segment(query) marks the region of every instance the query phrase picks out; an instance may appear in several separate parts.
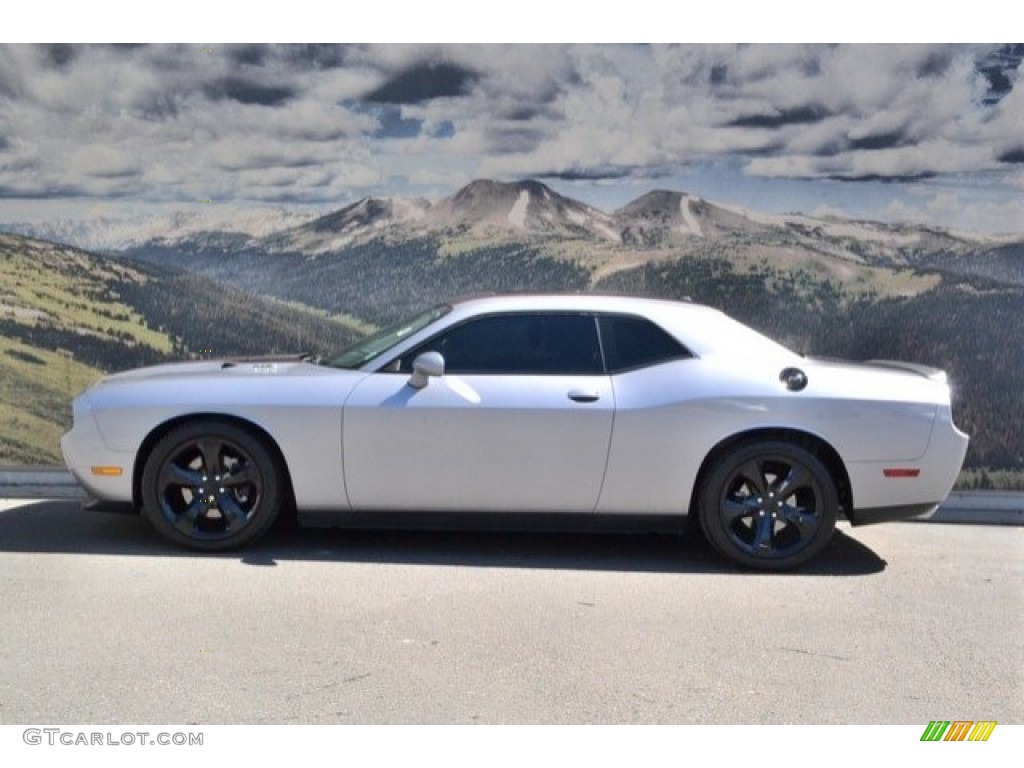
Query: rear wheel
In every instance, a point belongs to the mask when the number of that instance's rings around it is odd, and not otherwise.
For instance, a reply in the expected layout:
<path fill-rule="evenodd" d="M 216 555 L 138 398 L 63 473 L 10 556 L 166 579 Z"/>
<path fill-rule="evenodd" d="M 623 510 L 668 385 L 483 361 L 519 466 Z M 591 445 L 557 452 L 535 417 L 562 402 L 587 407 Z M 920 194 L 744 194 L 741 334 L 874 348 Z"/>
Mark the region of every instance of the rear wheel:
<path fill-rule="evenodd" d="M 836 486 L 827 469 L 815 455 L 800 446 L 783 442 L 758 442 L 740 446 L 726 455 L 712 470 L 702 485 L 699 497 L 699 513 L 702 529 L 712 545 L 727 557 L 743 566 L 771 570 L 782 570 L 803 564 L 819 553 L 831 539 L 837 517 L 839 504 Z"/>
<path fill-rule="evenodd" d="M 143 514 L 158 532 L 174 543 L 197 550 L 217 551 L 235 548 L 254 542 L 271 527 L 282 506 L 282 473 L 274 457 L 261 440 L 237 425 L 215 421 L 187 423 L 172 430 L 157 442 L 146 463 L 142 478 Z"/>

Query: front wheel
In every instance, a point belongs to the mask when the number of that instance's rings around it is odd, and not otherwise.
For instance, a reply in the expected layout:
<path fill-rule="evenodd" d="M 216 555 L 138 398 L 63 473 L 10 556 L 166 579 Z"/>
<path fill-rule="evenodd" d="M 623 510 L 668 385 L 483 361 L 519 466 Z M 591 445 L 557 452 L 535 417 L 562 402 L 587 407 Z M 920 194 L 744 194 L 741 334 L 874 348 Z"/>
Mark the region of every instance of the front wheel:
<path fill-rule="evenodd" d="M 782 442 L 757 442 L 741 446 L 724 456 L 702 483 L 699 496 L 699 518 L 706 537 L 716 549 L 735 562 L 747 567 L 769 570 L 783 570 L 803 564 L 819 553 L 830 541 L 837 518 L 839 502 L 835 483 L 827 469 L 815 455 L 800 446 Z"/>
<path fill-rule="evenodd" d="M 143 514 L 158 532 L 174 543 L 196 550 L 218 551 L 236 548 L 255 541 L 271 527 L 282 505 L 282 478 L 278 463 L 262 441 L 243 428 L 226 422 L 205 421 L 188 423 L 172 430 L 157 442 L 146 463 L 142 477 Z"/>

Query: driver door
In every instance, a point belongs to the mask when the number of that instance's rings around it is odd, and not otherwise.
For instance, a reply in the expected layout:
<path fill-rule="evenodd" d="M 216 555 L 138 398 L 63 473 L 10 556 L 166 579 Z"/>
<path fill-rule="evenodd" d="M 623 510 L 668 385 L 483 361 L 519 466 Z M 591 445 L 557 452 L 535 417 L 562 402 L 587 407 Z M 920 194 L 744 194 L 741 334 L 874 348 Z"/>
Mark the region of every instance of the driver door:
<path fill-rule="evenodd" d="M 375 373 L 363 379 L 346 402 L 343 417 L 343 459 L 346 488 L 352 508 L 360 510 L 425 510 L 592 513 L 600 494 L 609 448 L 614 407 L 610 378 L 604 373 L 595 317 L 581 314 L 519 313 L 478 317 L 443 332 L 398 362 L 396 373 Z M 417 390 L 408 384 L 413 358 L 424 351 L 438 351 L 445 359 L 445 374 L 430 378 L 426 386 Z"/>

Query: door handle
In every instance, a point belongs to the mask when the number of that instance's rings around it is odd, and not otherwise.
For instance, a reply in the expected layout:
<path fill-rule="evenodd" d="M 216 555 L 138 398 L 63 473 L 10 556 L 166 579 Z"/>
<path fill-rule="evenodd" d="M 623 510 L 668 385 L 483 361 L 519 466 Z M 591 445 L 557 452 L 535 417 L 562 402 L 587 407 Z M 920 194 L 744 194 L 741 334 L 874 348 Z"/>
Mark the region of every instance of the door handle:
<path fill-rule="evenodd" d="M 598 401 L 600 398 L 599 392 L 592 390 L 571 390 L 568 394 L 569 399 L 579 403 L 590 403 Z"/>

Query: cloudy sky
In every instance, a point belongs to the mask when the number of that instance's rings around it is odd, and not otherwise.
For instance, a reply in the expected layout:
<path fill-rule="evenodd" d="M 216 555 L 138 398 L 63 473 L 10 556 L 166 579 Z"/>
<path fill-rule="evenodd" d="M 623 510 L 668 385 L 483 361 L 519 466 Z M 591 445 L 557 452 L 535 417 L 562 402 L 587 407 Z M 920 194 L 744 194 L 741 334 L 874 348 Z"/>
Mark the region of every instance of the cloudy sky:
<path fill-rule="evenodd" d="M 678 189 L 763 211 L 794 211 L 922 222 L 989 232 L 1024 231 L 1024 44 L 1006 45 L 493 45 L 111 45 L 105 46 L 2 44 L 0 48 L 0 222 L 126 215 L 159 209 L 219 206 L 226 211 L 268 205 L 307 210 L 332 210 L 366 195 L 444 196 L 475 178 L 537 179 L 609 211 L 653 188 Z"/>

